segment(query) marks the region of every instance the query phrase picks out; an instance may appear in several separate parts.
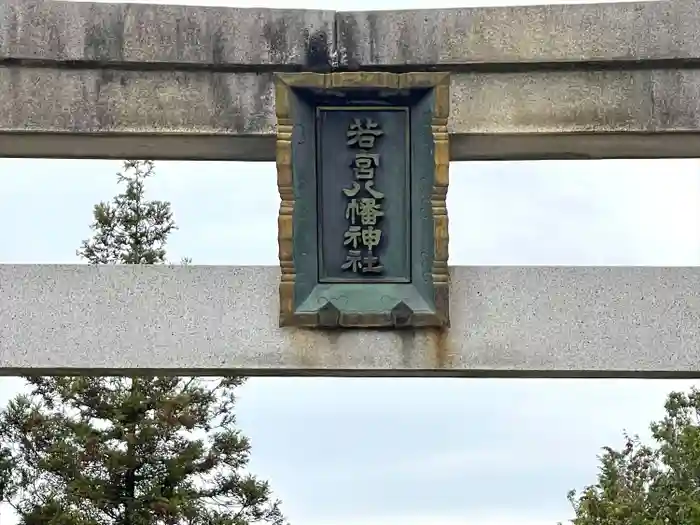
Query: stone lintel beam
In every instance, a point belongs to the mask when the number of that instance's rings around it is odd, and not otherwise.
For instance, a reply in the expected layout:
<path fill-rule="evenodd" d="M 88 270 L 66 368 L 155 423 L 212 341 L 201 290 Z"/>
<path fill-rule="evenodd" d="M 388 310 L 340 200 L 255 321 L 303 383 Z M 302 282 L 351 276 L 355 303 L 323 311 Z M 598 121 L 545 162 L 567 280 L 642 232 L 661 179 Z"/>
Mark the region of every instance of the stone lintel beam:
<path fill-rule="evenodd" d="M 81 62 L 94 67 L 165 68 L 186 68 L 272 70 L 298 69 L 311 66 L 320 59 L 326 63 L 334 41 L 335 12 L 314 10 L 217 7 L 53 1 L 49 0 L 1 0 L 0 5 L 0 62 L 52 63 L 57 67 L 79 67 Z"/>
<path fill-rule="evenodd" d="M 26 265 L 0 265 L 0 374 L 33 373 L 140 373 L 289 375 L 442 376 L 635 377 L 700 377 L 700 268 L 588 267 L 451 267 L 451 328 L 447 331 L 317 331 L 277 327 L 279 270 L 273 267 Z"/>
<path fill-rule="evenodd" d="M 0 69 L 0 157 L 127 158 L 275 161 L 275 130 L 273 73 L 182 70 L 76 69 L 12 65 Z M 465 72 L 452 74 L 450 128 L 452 160 L 497 159 L 696 157 L 700 149 L 700 69 L 643 69 L 504 72 Z"/>
<path fill-rule="evenodd" d="M 700 14 L 696 0 L 657 1 L 633 3 L 584 4 L 365 12 L 228 8 L 221 7 L 77 2 L 41 0 L 3 0 L 0 4 L 0 60 L 52 61 L 73 65 L 80 62 L 137 67 L 173 66 L 224 70 L 237 67 L 260 68 L 307 68 L 324 63 L 341 68 L 414 67 L 453 67 L 461 65 L 499 65 L 659 61 L 700 59 Z"/>
<path fill-rule="evenodd" d="M 700 57 L 700 11 L 697 0 L 675 0 L 627 3 L 565 4 L 507 7 L 487 7 L 366 12 L 340 12 L 336 14 L 339 63 L 348 67 L 429 66 L 441 69 L 459 69 L 462 65 L 503 70 L 522 69 L 526 66 L 555 66 L 562 63 L 574 66 L 595 65 L 612 67 L 621 63 L 636 64 L 661 61 L 697 61 Z"/>

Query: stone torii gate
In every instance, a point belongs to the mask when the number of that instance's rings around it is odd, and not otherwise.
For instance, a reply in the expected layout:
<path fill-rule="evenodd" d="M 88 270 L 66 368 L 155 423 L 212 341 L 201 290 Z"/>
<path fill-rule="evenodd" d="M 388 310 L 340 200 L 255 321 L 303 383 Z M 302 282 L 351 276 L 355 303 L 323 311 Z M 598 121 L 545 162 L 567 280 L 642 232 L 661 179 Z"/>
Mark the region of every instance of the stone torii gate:
<path fill-rule="evenodd" d="M 700 150 L 700 5 L 696 0 L 609 4 L 375 12 L 346 12 L 0 0 L 0 156 L 13 157 L 274 161 L 277 127 L 274 80 L 276 72 L 449 72 L 450 113 L 448 123 L 450 160 L 695 157 Z M 278 267 L 174 267 L 54 265 L 0 265 L 0 373 L 122 373 L 156 371 L 189 374 L 420 376 L 683 377 L 700 376 L 700 268 L 552 267 L 450 267 L 450 328 L 322 330 L 279 326 Z"/>

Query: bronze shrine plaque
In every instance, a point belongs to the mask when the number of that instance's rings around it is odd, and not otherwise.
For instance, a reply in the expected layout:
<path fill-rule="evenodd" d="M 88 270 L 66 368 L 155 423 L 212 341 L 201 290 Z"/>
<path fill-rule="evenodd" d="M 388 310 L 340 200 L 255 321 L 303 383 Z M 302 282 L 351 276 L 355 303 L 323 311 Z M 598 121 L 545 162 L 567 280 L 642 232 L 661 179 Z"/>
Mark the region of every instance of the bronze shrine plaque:
<path fill-rule="evenodd" d="M 449 73 L 410 73 L 402 74 L 363 72 L 319 74 L 315 73 L 276 74 L 277 156 L 278 187 L 281 199 L 278 236 L 281 275 L 280 290 L 280 325 L 313 328 L 389 328 L 444 327 L 449 326 L 448 225 L 445 201 L 448 186 L 449 152 L 447 121 L 449 109 Z"/>

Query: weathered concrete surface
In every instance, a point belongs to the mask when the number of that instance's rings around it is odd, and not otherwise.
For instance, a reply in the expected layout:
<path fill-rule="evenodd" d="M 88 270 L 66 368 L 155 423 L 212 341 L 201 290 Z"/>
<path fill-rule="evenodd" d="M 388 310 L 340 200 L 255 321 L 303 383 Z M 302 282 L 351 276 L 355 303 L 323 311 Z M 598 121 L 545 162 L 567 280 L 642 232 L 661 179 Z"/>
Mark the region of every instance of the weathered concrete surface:
<path fill-rule="evenodd" d="M 337 40 L 338 65 L 363 66 L 494 64 L 700 59 L 700 14 L 696 0 L 681 0 L 609 4 L 563 5 L 366 12 L 224 8 L 219 7 L 92 3 L 36 0 L 3 0 L 0 4 L 0 58 L 99 62 L 104 64 L 155 63 L 219 67 L 243 65 L 308 65 L 310 48 L 320 54 L 324 47 L 331 53 Z M 337 23 L 338 35 L 333 34 Z"/>
<path fill-rule="evenodd" d="M 341 62 L 351 66 L 369 67 L 373 66 L 424 65 L 454 66 L 465 65 L 536 64 L 599 62 L 638 62 L 700 58 L 700 11 L 697 0 L 672 0 L 632 3 L 569 4 L 509 7 L 410 10 L 382 12 L 342 12 L 337 14 L 338 49 Z"/>
<path fill-rule="evenodd" d="M 71 69 L 11 66 L 0 69 L 0 156 L 31 157 L 92 157 L 121 158 L 139 156 L 158 159 L 274 160 L 275 117 L 272 73 L 213 72 L 201 70 L 137 71 L 118 69 Z M 535 71 L 519 73 L 493 73 L 477 72 L 453 74 L 450 124 L 452 160 L 511 158 L 579 158 L 696 157 L 700 147 L 700 69 L 564 71 Z"/>
<path fill-rule="evenodd" d="M 612 4 L 561 5 L 358 13 L 126 4 L 54 2 L 43 0 L 0 0 L 0 156 L 28 157 L 193 159 L 274 161 L 274 95 L 271 82 L 273 71 L 308 70 L 323 67 L 401 70 L 426 68 L 453 70 L 452 111 L 449 123 L 452 160 L 486 159 L 696 157 L 700 148 L 700 14 L 698 0 L 683 0 Z"/>
<path fill-rule="evenodd" d="M 139 71 L 108 69 L 75 70 L 52 68 L 13 67 L 0 68 L 0 82 L 8 102 L 0 105 L 0 129 L 62 133 L 145 133 L 245 135 L 271 136 L 275 131 L 274 96 L 271 73 L 213 73 L 204 71 Z"/>
<path fill-rule="evenodd" d="M 334 11 L 274 9 L 255 9 L 110 3 L 73 2 L 34 0 L 1 0 L 0 5 L 0 59 L 33 60 L 60 62 L 95 62 L 105 65 L 135 64 L 141 66 L 159 64 L 224 68 L 234 66 L 306 66 L 320 54 L 328 53 L 334 41 Z"/>
<path fill-rule="evenodd" d="M 284 375 L 374 375 L 517 376 L 700 377 L 700 268 L 452 267 L 452 327 L 448 333 L 384 331 L 319 332 L 277 328 L 277 269 L 269 267 L 197 267 L 0 265 L 0 373 L 91 372 L 169 371 L 175 373 L 221 374 L 226 372 Z"/>

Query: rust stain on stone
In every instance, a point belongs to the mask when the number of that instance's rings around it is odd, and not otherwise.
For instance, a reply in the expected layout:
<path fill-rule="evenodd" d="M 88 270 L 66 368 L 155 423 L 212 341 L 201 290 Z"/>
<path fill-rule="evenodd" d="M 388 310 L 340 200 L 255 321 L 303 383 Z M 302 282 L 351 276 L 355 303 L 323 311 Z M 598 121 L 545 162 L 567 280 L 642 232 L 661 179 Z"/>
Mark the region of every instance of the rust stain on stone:
<path fill-rule="evenodd" d="M 412 329 L 403 329 L 397 331 L 401 342 L 401 364 L 403 368 L 411 368 L 416 366 L 412 364 L 415 360 L 416 335 L 416 331 Z"/>
<path fill-rule="evenodd" d="M 342 331 L 336 330 L 330 330 L 323 332 L 323 336 L 327 337 L 330 349 L 333 351 L 337 350 L 340 336 Z"/>
<path fill-rule="evenodd" d="M 339 345 L 339 340 L 342 334 L 341 330 L 327 330 L 321 331 L 302 328 L 283 328 L 284 331 L 288 333 L 293 352 L 296 357 L 293 365 L 301 368 L 318 369 L 326 369 L 341 368 L 342 364 L 345 360 L 339 357 L 338 353 Z"/>
<path fill-rule="evenodd" d="M 432 346 L 434 368 L 440 369 L 451 368 L 453 365 L 453 360 L 454 354 L 450 348 L 448 337 L 448 331 L 445 327 L 438 329 L 430 329 L 430 338 Z"/>
<path fill-rule="evenodd" d="M 296 357 L 296 362 L 292 364 L 301 368 L 316 368 L 321 366 L 321 361 L 317 353 L 317 336 L 310 330 L 295 328 L 283 328 L 282 330 L 288 332 L 293 350 Z"/>
<path fill-rule="evenodd" d="M 388 338 L 383 342 L 391 347 L 382 350 L 392 357 L 392 361 L 397 362 L 397 368 L 406 369 L 448 369 L 453 367 L 454 353 L 450 347 L 447 329 L 421 328 L 409 328 L 397 330 L 379 330 Z M 353 361 L 352 356 L 339 354 L 342 330 L 327 330 L 321 331 L 302 328 L 282 328 L 288 337 L 294 358 L 291 366 L 309 369 L 324 369 L 347 368 L 347 363 Z M 351 346 L 346 345 L 345 350 L 352 352 Z M 392 336 L 396 337 L 392 342 Z"/>

